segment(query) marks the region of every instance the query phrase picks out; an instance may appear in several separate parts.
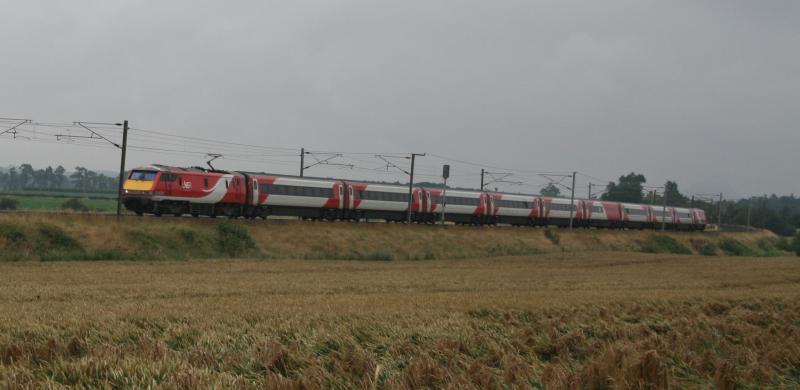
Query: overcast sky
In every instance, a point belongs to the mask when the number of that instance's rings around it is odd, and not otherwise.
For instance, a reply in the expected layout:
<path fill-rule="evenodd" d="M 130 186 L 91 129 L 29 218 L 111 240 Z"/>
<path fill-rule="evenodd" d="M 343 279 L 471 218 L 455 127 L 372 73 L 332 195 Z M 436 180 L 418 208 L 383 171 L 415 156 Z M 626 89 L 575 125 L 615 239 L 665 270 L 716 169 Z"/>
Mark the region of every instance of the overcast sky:
<path fill-rule="evenodd" d="M 546 180 L 538 172 L 577 170 L 595 179 L 580 176 L 576 188 L 583 193 L 589 180 L 599 185 L 630 171 L 644 173 L 653 186 L 675 179 L 684 193 L 724 192 L 734 197 L 765 193 L 800 193 L 798 168 L 800 136 L 800 1 L 314 1 L 102 1 L 3 1 L 4 22 L 0 25 L 0 117 L 29 118 L 39 122 L 128 121 L 137 129 L 279 148 L 356 152 L 330 161 L 357 166 L 353 169 L 320 165 L 309 169 L 309 175 L 406 180 L 401 173 L 370 171 L 383 165 L 373 153 L 429 152 L 418 160 L 419 173 L 433 176 L 446 161 L 441 156 L 474 164 L 451 161 L 454 184 L 478 186 L 480 165 L 516 170 L 508 180 L 525 182 L 523 186 L 500 184 L 501 189 L 534 193 Z M 208 144 L 184 143 L 132 131 L 131 144 L 186 152 L 131 150 L 128 167 L 149 163 L 203 165 L 205 151 L 224 154 L 217 167 L 291 173 L 298 171 L 298 152 Z M 54 142 L 54 131 L 85 135 L 76 129 L 28 125 L 18 134 L 38 141 L 0 137 L 0 166 L 25 162 L 115 170 L 119 155 L 114 148 Z M 13 122 L 0 122 L 0 132 Z"/>

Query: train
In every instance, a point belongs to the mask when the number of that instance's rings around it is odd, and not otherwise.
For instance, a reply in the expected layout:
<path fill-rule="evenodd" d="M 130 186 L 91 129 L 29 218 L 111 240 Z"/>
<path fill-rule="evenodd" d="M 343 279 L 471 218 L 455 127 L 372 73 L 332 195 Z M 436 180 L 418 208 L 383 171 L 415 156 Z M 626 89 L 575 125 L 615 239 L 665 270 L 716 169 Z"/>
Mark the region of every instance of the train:
<path fill-rule="evenodd" d="M 346 221 L 380 220 L 391 222 L 433 223 L 443 221 L 456 224 L 485 225 L 540 226 L 577 227 L 651 229 L 665 227 L 671 230 L 703 231 L 707 224 L 705 211 L 694 208 L 668 207 L 588 199 L 569 199 L 536 195 L 512 194 L 499 192 L 418 187 L 338 179 L 302 177 L 255 172 L 215 170 L 197 167 L 185 168 L 151 164 L 131 170 L 123 186 L 123 201 L 125 208 L 139 215 L 147 214 L 201 217 L 258 218 L 266 219 L 270 216 L 290 216 L 313 220 Z"/>

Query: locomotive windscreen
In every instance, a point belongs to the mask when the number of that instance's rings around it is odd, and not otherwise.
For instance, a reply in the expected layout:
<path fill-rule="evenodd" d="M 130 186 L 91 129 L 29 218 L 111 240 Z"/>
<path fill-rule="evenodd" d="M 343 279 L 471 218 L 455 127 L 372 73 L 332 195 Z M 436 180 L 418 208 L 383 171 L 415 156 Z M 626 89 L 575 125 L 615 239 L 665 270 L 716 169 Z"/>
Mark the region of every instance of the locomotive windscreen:
<path fill-rule="evenodd" d="M 135 170 L 131 172 L 129 179 L 132 180 L 148 181 L 152 181 L 155 179 L 156 173 L 155 171 L 145 171 Z"/>

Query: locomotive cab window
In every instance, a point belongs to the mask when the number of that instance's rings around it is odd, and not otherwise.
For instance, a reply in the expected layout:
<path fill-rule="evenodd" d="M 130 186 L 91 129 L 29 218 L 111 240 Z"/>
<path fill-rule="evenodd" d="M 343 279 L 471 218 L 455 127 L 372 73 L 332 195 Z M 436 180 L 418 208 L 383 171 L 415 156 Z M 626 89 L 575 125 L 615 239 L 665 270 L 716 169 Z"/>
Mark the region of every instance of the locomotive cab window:
<path fill-rule="evenodd" d="M 165 173 L 163 175 L 162 173 L 160 180 L 163 182 L 173 182 L 177 180 L 178 178 L 179 177 L 175 174 Z"/>
<path fill-rule="evenodd" d="M 208 178 L 204 178 L 203 180 L 204 184 L 204 187 L 207 188 L 208 188 Z"/>
<path fill-rule="evenodd" d="M 134 180 L 147 181 L 151 181 L 155 180 L 156 175 L 156 171 L 141 171 L 135 170 L 130 173 L 129 179 Z"/>

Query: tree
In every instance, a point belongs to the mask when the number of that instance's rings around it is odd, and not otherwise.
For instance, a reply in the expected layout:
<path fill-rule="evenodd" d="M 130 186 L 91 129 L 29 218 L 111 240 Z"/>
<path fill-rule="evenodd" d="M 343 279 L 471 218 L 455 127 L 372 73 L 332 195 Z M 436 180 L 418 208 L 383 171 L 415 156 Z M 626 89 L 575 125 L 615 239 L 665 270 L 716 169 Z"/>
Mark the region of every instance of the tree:
<path fill-rule="evenodd" d="M 65 168 L 63 166 L 59 165 L 54 171 L 54 181 L 56 188 L 62 188 L 66 180 L 67 179 L 65 174 L 66 172 Z"/>
<path fill-rule="evenodd" d="M 615 201 L 619 202 L 642 203 L 642 198 L 643 184 L 646 183 L 645 175 L 633 173 L 624 176 L 620 176 L 619 183 L 610 182 L 606 187 L 606 191 L 601 197 L 602 200 Z"/>
<path fill-rule="evenodd" d="M 85 191 L 87 186 L 87 169 L 83 167 L 77 166 L 74 172 L 70 175 L 70 179 L 74 180 L 75 187 Z"/>
<path fill-rule="evenodd" d="M 54 172 L 52 166 L 48 166 L 44 171 L 44 188 L 54 188 L 55 181 Z"/>
<path fill-rule="evenodd" d="M 678 183 L 671 181 L 667 181 L 665 185 L 665 193 L 667 197 L 667 201 L 669 205 L 676 206 L 681 206 L 688 205 L 689 201 L 685 196 L 681 194 L 678 188 Z"/>
<path fill-rule="evenodd" d="M 85 173 L 86 186 L 84 189 L 85 191 L 88 187 L 89 190 L 96 190 L 98 186 L 98 177 L 96 172 L 90 170 L 86 170 Z"/>
<path fill-rule="evenodd" d="M 540 191 L 541 196 L 557 197 L 559 196 L 561 192 L 559 188 L 553 183 L 550 183 Z"/>
<path fill-rule="evenodd" d="M 6 187 L 10 190 L 14 190 L 19 189 L 20 185 L 19 184 L 19 176 L 15 167 L 11 167 L 9 170 L 8 175 L 9 175 L 8 180 L 8 187 Z"/>
<path fill-rule="evenodd" d="M 20 170 L 19 179 L 20 183 L 19 187 L 23 189 L 28 186 L 29 181 L 33 179 L 35 172 L 31 164 L 21 164 L 19 168 Z"/>

